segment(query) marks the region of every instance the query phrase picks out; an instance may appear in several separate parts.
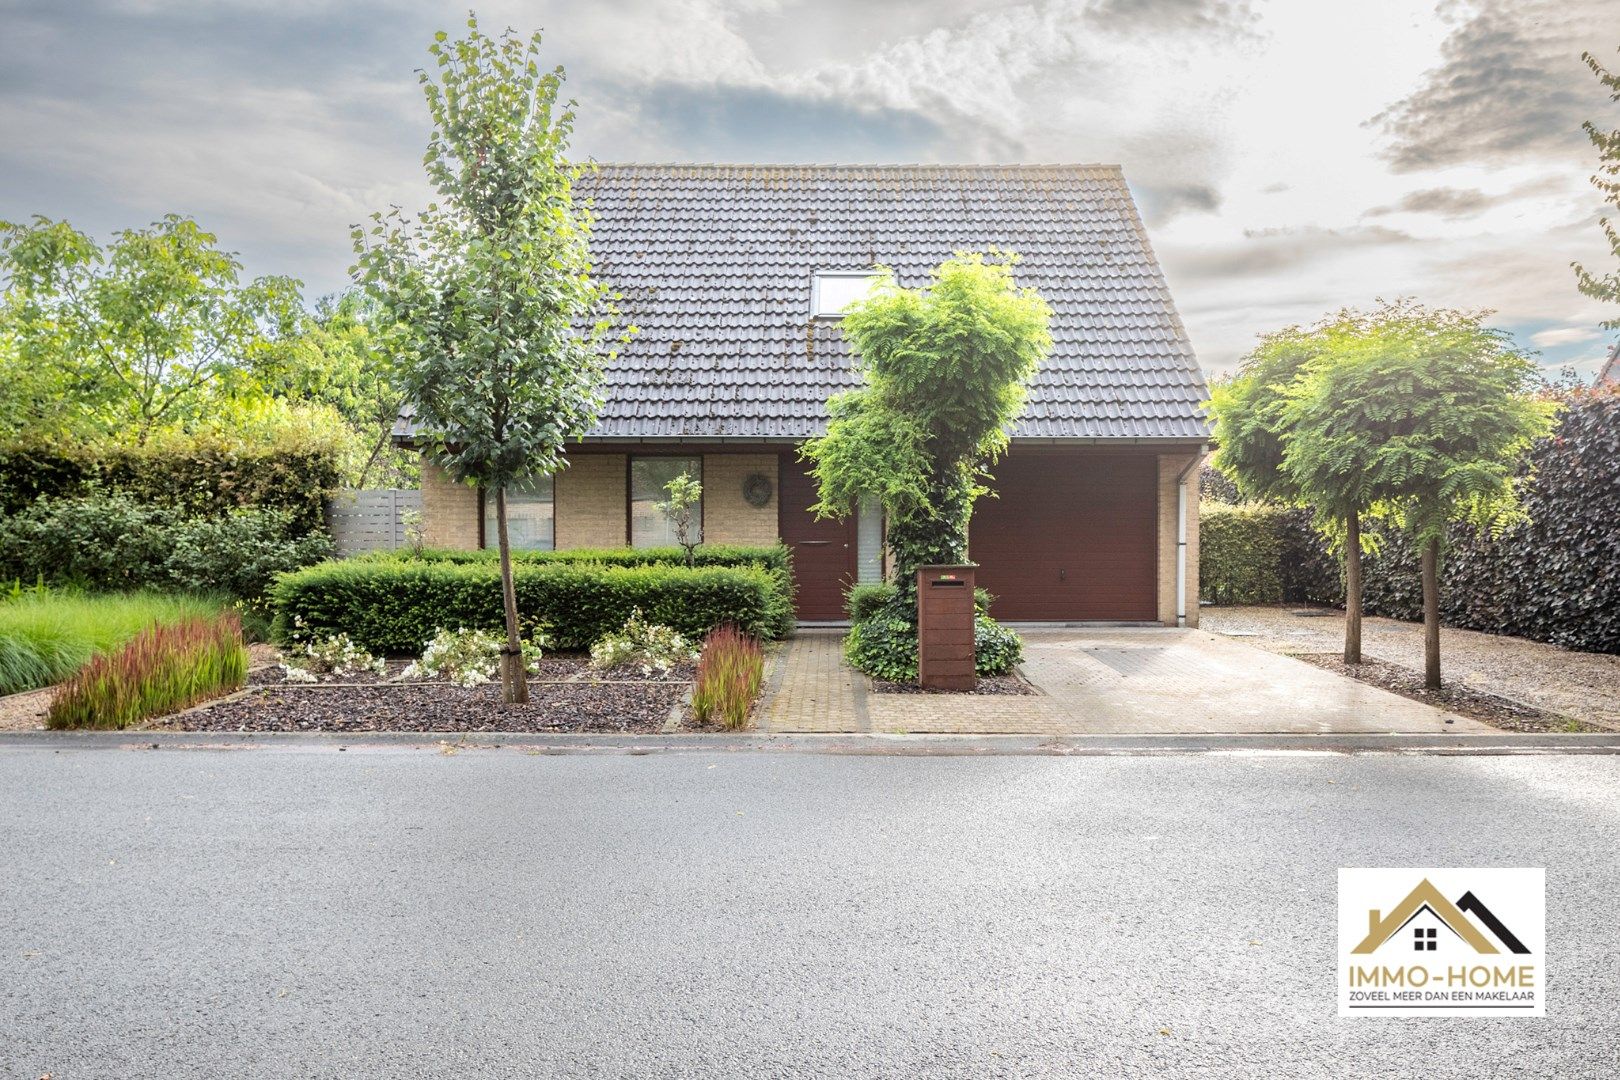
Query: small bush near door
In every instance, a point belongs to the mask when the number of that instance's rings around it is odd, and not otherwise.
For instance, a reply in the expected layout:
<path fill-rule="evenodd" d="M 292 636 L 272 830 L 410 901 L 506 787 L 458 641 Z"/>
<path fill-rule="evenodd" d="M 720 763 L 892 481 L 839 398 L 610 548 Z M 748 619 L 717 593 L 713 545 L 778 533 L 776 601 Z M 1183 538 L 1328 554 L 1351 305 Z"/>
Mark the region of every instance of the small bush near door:
<path fill-rule="evenodd" d="M 694 718 L 701 723 L 715 722 L 728 729 L 744 728 L 763 682 L 764 662 L 763 651 L 758 641 L 731 626 L 723 626 L 712 631 L 703 641 L 692 699 Z"/>
<path fill-rule="evenodd" d="M 227 613 L 209 619 L 193 619 L 174 625 L 147 628 L 114 652 L 93 659 L 55 692 L 47 717 L 47 725 L 52 729 L 75 728 L 122 729 L 150 718 L 173 712 L 243 686 L 249 661 L 237 616 Z"/>

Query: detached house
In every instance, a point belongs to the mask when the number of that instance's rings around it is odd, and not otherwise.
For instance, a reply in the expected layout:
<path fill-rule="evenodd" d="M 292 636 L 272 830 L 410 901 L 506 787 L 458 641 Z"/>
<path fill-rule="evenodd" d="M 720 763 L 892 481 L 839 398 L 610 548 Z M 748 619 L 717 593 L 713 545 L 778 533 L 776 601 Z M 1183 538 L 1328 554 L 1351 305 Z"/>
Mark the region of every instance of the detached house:
<path fill-rule="evenodd" d="M 685 470 L 702 480 L 702 539 L 713 543 L 787 543 L 793 549 L 801 620 L 841 620 L 846 587 L 884 574 L 883 521 L 876 506 L 859 507 L 844 521 L 816 520 L 807 509 L 816 495 L 795 448 L 824 428 L 826 398 L 858 383 L 839 323 L 841 308 L 863 293 L 876 264 L 893 267 L 902 286 L 924 285 L 930 269 L 957 250 L 995 247 L 1019 253 L 1018 282 L 1038 289 L 1053 308 L 1053 351 L 1037 374 L 1007 455 L 993 469 L 996 497 L 979 500 L 971 527 L 971 554 L 1003 620 L 1197 623 L 1197 474 L 1207 430 L 1200 407 L 1207 390 L 1120 169 L 1114 166 L 804 166 L 604 165 L 575 190 L 594 205 L 593 257 L 598 274 L 621 294 L 624 317 L 641 328 L 608 370 L 607 403 L 596 428 L 572 451 L 568 469 L 509 499 L 514 543 L 537 548 L 664 546 L 674 538 L 655 506 L 667 480 Z M 423 475 L 423 532 L 434 547 L 494 546 L 493 502 L 426 465 Z M 395 433 L 409 444 L 409 419 Z"/>

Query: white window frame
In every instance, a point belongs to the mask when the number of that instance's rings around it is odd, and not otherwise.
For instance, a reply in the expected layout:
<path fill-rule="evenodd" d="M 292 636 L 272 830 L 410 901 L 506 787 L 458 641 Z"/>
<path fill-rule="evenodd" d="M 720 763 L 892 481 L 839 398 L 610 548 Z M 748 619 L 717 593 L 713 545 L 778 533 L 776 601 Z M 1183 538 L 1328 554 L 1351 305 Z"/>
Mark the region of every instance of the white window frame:
<path fill-rule="evenodd" d="M 878 271 L 869 269 L 863 270 L 827 270 L 817 271 L 812 274 L 810 305 L 809 309 L 811 317 L 821 319 L 838 319 L 843 317 L 843 311 L 822 312 L 821 293 L 822 280 L 831 278 L 844 279 L 865 279 L 869 281 L 879 276 Z"/>

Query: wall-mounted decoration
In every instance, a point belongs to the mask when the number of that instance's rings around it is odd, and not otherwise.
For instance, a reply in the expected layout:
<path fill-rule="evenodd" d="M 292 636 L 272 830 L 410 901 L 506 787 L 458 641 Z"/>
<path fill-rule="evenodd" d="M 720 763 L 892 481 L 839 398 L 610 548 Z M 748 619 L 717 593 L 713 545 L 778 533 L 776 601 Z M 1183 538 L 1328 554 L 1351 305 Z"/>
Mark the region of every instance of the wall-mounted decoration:
<path fill-rule="evenodd" d="M 770 503 L 773 492 L 773 484 L 769 477 L 762 473 L 751 473 L 743 481 L 742 492 L 744 500 L 751 506 L 762 509 Z"/>

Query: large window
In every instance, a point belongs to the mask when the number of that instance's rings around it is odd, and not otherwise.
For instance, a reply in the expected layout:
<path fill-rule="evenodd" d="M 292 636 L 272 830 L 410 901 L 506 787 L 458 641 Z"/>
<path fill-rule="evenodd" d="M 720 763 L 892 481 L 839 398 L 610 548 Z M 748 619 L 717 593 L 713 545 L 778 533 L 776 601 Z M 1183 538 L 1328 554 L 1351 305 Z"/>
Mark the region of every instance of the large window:
<path fill-rule="evenodd" d="M 509 541 L 512 550 L 553 550 L 555 545 L 553 483 L 551 476 L 542 476 L 507 489 L 506 496 Z M 495 493 L 491 490 L 484 492 L 484 543 L 487 548 L 498 548 L 498 534 Z"/>
<path fill-rule="evenodd" d="M 819 271 L 814 274 L 812 282 L 811 313 L 815 318 L 839 318 L 849 305 L 865 297 L 876 275 L 873 271 L 858 270 L 854 271 Z"/>
<path fill-rule="evenodd" d="M 639 548 L 672 546 L 677 543 L 675 532 L 667 516 L 655 505 L 667 500 L 668 494 L 664 487 L 672 480 L 684 473 L 701 482 L 701 457 L 639 456 L 630 458 L 630 529 L 632 546 Z M 701 501 L 694 512 L 693 542 L 701 541 Z"/>

